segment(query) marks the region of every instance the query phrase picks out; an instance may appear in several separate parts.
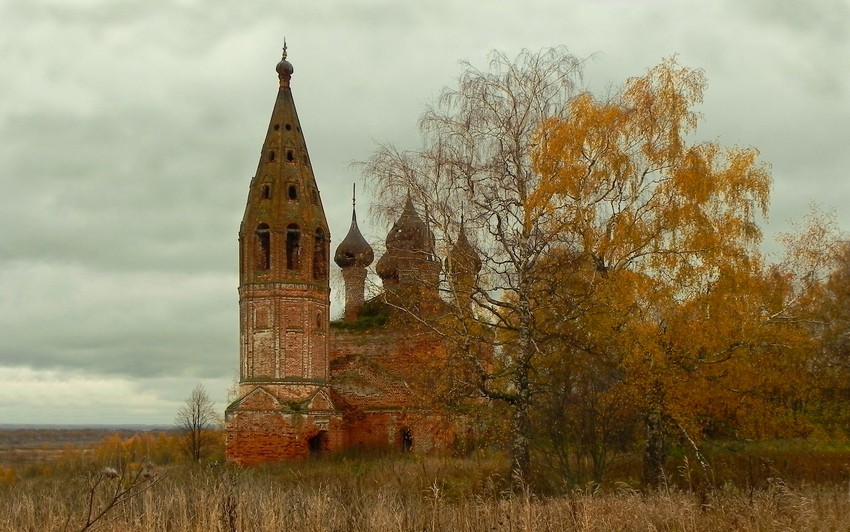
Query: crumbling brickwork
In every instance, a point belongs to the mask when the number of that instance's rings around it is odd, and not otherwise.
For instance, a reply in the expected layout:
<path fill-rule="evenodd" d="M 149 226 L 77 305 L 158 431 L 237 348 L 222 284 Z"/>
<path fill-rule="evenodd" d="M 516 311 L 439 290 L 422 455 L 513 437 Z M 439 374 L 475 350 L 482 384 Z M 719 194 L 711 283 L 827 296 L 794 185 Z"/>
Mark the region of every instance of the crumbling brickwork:
<path fill-rule="evenodd" d="M 284 57 L 277 66 L 279 89 L 256 172 L 252 179 L 239 234 L 240 379 L 237 399 L 225 409 L 227 459 L 247 465 L 304 457 L 312 453 L 331 453 L 347 448 L 393 448 L 405 451 L 429 452 L 450 449 L 455 438 L 455 420 L 433 408 L 433 383 L 428 381 L 445 357 L 445 347 L 425 329 L 404 321 L 400 314 L 386 322 L 359 329 L 329 328 L 329 234 L 326 219 L 291 92 L 292 65 Z M 423 312 L 440 307 L 435 287 L 441 264 L 433 253 L 434 238 L 408 198 L 402 217 L 387 237 L 388 250 L 379 266 L 390 299 L 403 297 Z M 359 231 L 354 213 L 350 230 L 333 258 L 342 269 L 346 287 L 346 322 L 357 322 L 364 307 L 363 284 L 374 253 Z"/>
<path fill-rule="evenodd" d="M 345 417 L 344 429 L 347 447 L 390 448 L 426 453 L 451 449 L 454 443 L 456 429 L 452 419 L 435 407 L 434 381 L 445 355 L 445 347 L 439 339 L 423 327 L 417 327 L 408 322 L 396 322 L 391 320 L 388 324 L 363 331 L 332 329 L 330 353 L 331 391 L 334 402 L 343 412 Z M 412 445 L 403 441 L 404 433 L 412 440 Z"/>

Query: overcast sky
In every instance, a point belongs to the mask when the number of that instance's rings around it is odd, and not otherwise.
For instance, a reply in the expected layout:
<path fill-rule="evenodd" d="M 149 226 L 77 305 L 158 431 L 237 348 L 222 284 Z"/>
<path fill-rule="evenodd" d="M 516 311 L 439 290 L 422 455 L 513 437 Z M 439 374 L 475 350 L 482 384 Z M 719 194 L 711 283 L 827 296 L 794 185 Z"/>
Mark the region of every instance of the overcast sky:
<path fill-rule="evenodd" d="M 843 230 L 850 227 L 850 0 L 669 0 L 392 1 L 388 0 L 251 1 L 151 0 L 0 0 L 0 183 L 0 423 L 169 423 L 195 383 L 203 383 L 221 408 L 238 368 L 237 231 L 278 86 L 274 68 L 285 36 L 294 68 L 293 92 L 331 229 L 333 248 L 348 229 L 351 183 L 361 179 L 349 163 L 367 159 L 378 142 L 391 141 L 404 148 L 418 147 L 416 121 L 425 104 L 459 76 L 459 59 L 485 68 L 487 52 L 497 48 L 513 56 L 520 50 L 565 45 L 579 57 L 594 56 L 585 69 L 585 83 L 600 90 L 641 73 L 674 53 L 684 65 L 704 69 L 709 80 L 699 137 L 758 148 L 773 170 L 774 187 L 770 219 L 765 222 L 767 241 L 804 215 L 810 203 L 837 210 Z M 374 243 L 382 240 L 384 228 L 367 225 L 366 237 Z M 369 198 L 361 197 L 361 218 L 365 218 Z"/>

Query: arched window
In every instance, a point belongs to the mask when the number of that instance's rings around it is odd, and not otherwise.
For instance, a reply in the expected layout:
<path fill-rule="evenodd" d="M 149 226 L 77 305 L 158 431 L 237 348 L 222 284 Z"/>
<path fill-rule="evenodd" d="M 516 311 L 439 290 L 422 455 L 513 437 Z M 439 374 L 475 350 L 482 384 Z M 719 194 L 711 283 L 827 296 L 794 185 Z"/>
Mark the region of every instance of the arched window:
<path fill-rule="evenodd" d="M 301 232 L 297 224 L 290 224 L 287 228 L 286 253 L 287 269 L 292 270 L 298 270 L 300 263 L 300 242 Z"/>
<path fill-rule="evenodd" d="M 327 273 L 327 264 L 326 241 L 324 233 L 321 228 L 317 228 L 315 232 L 314 243 L 313 266 L 313 279 L 321 279 L 325 277 Z"/>
<path fill-rule="evenodd" d="M 413 434 L 412 429 L 408 428 L 403 428 L 401 431 L 401 448 L 402 452 L 411 452 L 413 449 Z"/>
<path fill-rule="evenodd" d="M 270 229 L 268 225 L 262 222 L 257 228 L 255 233 L 256 237 L 255 256 L 255 268 L 259 270 L 266 270 L 270 269 Z"/>
<path fill-rule="evenodd" d="M 271 197 L 271 193 L 270 186 L 268 185 L 263 185 L 262 188 L 261 195 L 262 199 L 270 199 Z"/>

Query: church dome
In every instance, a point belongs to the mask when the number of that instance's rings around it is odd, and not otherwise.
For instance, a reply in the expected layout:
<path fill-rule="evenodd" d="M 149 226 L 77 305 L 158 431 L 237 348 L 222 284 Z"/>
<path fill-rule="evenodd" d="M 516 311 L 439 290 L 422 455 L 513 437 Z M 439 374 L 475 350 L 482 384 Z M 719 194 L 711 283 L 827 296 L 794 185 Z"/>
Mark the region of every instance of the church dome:
<path fill-rule="evenodd" d="M 419 216 L 414 207 L 409 195 L 400 218 L 395 222 L 386 239 L 386 251 L 376 265 L 376 271 L 382 279 L 399 279 L 398 267 L 400 255 L 413 254 L 424 260 L 429 260 L 433 259 L 434 237 L 427 225 Z"/>
<path fill-rule="evenodd" d="M 387 250 L 399 250 L 421 252 L 429 255 L 433 253 L 434 237 L 424 221 L 420 218 L 413 205 L 411 198 L 408 196 L 403 212 L 390 231 L 386 240 Z"/>
<path fill-rule="evenodd" d="M 286 43 L 284 43 L 282 58 L 280 62 L 276 66 L 276 71 L 278 74 L 279 79 L 282 83 L 288 84 L 290 80 L 291 76 L 294 72 L 294 68 L 292 64 L 287 60 L 287 50 Z"/>
<path fill-rule="evenodd" d="M 461 273 L 476 276 L 480 271 L 482 266 L 482 262 L 477 252 L 468 240 L 462 221 L 457 241 L 450 251 L 446 260 L 447 268 L 455 274 Z"/>
<path fill-rule="evenodd" d="M 351 225 L 349 231 L 336 250 L 334 257 L 335 263 L 342 268 L 353 266 L 366 267 L 370 265 L 374 259 L 374 251 L 362 235 L 357 224 L 356 216 L 356 212 L 353 211 Z"/>
<path fill-rule="evenodd" d="M 285 56 L 276 66 L 276 70 L 279 76 L 280 77 L 291 76 L 294 71 L 294 68 L 290 62 L 285 59 Z"/>

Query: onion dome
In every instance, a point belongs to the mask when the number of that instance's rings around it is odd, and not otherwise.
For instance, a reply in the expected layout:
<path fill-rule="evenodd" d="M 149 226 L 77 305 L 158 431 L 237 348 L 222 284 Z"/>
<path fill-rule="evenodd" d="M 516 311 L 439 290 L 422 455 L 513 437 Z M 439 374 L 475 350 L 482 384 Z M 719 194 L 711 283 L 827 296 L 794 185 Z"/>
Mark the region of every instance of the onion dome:
<path fill-rule="evenodd" d="M 406 203 L 401 215 L 390 231 L 386 239 L 386 252 L 377 263 L 376 270 L 381 279 L 398 279 L 398 260 L 400 255 L 414 254 L 423 260 L 429 260 L 433 257 L 434 237 L 427 225 L 419 216 L 414 207 L 409 194 Z"/>
<path fill-rule="evenodd" d="M 426 224 L 419 216 L 415 209 L 409 194 L 404 209 L 399 219 L 393 226 L 386 239 L 387 250 L 399 250 L 421 252 L 429 255 L 433 253 L 434 237 Z"/>
<path fill-rule="evenodd" d="M 366 267 L 370 265 L 374 259 L 374 251 L 362 235 L 359 229 L 356 218 L 356 212 L 353 208 L 352 215 L 352 221 L 349 231 L 336 250 L 334 257 L 335 263 L 342 268 L 346 268 L 351 266 Z"/>
<path fill-rule="evenodd" d="M 376 264 L 376 272 L 382 280 L 393 279 L 398 280 L 399 276 L 398 269 L 398 260 L 394 253 L 387 251 Z"/>
<path fill-rule="evenodd" d="M 287 59 L 287 47 L 284 40 L 284 44 L 281 61 L 276 65 L 276 69 L 280 82 L 281 87 L 289 87 L 291 76 L 294 72 L 294 67 Z"/>
<path fill-rule="evenodd" d="M 480 272 L 482 266 L 482 262 L 477 252 L 468 240 L 462 220 L 457 240 L 455 244 L 450 251 L 446 260 L 446 265 L 449 270 L 456 274 L 468 274 L 474 276 Z"/>

